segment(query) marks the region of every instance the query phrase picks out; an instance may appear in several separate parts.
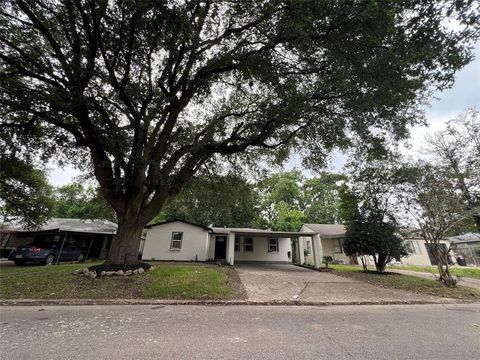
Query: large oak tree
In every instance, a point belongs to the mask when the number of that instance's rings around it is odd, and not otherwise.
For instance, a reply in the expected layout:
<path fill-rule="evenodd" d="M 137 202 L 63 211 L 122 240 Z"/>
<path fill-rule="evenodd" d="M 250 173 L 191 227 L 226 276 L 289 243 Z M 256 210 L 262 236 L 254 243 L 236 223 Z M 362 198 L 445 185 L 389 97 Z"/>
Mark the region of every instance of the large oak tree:
<path fill-rule="evenodd" d="M 271 152 L 286 157 L 290 148 L 303 149 L 307 164 L 316 165 L 333 146 L 347 146 L 354 135 L 369 142 L 391 132 L 396 139 L 406 135 L 407 125 L 420 120 L 417 108 L 419 97 L 430 88 L 443 88 L 451 84 L 454 72 L 471 60 L 470 42 L 478 36 L 478 5 L 475 1 L 403 0 L 324 0 L 195 0 L 124 1 L 88 0 L 1 0 L 0 5 L 0 109 L 2 137 L 15 138 L 16 132 L 31 129 L 35 134 L 58 140 L 58 150 L 80 166 L 90 166 L 105 198 L 115 211 L 118 219 L 118 233 L 108 258 L 109 263 L 136 263 L 141 230 L 202 166 L 214 163 L 234 154 L 254 151 L 265 154 Z M 453 27 L 445 19 L 456 20 Z"/>

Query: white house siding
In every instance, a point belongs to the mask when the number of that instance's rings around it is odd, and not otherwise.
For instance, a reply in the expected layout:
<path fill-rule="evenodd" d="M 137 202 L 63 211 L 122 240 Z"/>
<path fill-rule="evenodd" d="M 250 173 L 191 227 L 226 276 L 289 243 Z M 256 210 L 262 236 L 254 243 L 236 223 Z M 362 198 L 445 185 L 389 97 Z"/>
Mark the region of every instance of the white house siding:
<path fill-rule="evenodd" d="M 350 257 L 349 257 L 344 253 L 343 248 L 342 239 L 322 239 L 323 256 L 331 256 L 334 261 L 342 261 L 346 264 L 350 264 Z M 336 253 L 335 248 L 335 244 L 339 242 L 340 240 L 341 248 L 341 252 L 338 252 L 338 247 Z"/>
<path fill-rule="evenodd" d="M 178 221 L 159 225 L 146 229 L 146 235 L 142 258 L 146 260 L 160 260 L 183 261 L 192 261 L 194 260 L 203 261 L 207 260 L 207 249 L 209 237 L 209 232 L 203 228 Z M 172 234 L 174 232 L 183 232 L 182 246 L 180 250 L 176 250 L 170 249 Z"/>
<path fill-rule="evenodd" d="M 221 235 L 211 235 L 209 238 L 207 257 L 208 260 L 212 260 L 214 259 L 215 251 L 215 246 L 216 236 L 223 236 Z"/>
<path fill-rule="evenodd" d="M 411 254 L 407 257 L 402 257 L 401 260 L 402 264 L 407 265 L 421 265 L 419 266 L 431 265 L 431 263 L 427 250 L 425 242 L 423 239 L 406 239 L 407 242 L 412 241 L 410 242 L 418 244 L 413 248 L 417 250 Z M 441 240 L 440 243 L 445 244 L 448 248 L 450 247 L 449 242 L 445 240 Z"/>
<path fill-rule="evenodd" d="M 253 251 L 245 251 L 244 246 L 244 239 L 248 236 L 240 236 L 240 247 L 239 251 L 234 251 L 234 258 L 235 262 L 248 261 L 271 262 L 289 262 L 292 260 L 288 257 L 288 253 L 292 254 L 291 242 L 290 238 L 278 238 L 278 252 L 268 252 L 268 237 L 253 237 Z M 211 238 L 213 239 L 212 246 L 214 248 L 215 240 L 215 236 L 219 236 L 212 233 Z"/>

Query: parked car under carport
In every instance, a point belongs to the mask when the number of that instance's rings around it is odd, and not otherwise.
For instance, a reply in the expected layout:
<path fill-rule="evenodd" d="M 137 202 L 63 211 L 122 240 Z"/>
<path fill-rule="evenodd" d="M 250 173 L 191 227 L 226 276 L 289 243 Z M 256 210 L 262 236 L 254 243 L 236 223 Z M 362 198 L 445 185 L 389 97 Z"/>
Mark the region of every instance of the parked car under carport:
<path fill-rule="evenodd" d="M 46 239 L 36 238 L 32 243 L 13 249 L 9 255 L 8 259 L 14 261 L 16 265 L 23 265 L 28 262 L 41 263 L 48 265 L 54 264 L 61 261 L 83 261 L 85 258 L 85 254 L 74 243 L 68 242 L 63 243 L 63 246 L 57 242 Z"/>

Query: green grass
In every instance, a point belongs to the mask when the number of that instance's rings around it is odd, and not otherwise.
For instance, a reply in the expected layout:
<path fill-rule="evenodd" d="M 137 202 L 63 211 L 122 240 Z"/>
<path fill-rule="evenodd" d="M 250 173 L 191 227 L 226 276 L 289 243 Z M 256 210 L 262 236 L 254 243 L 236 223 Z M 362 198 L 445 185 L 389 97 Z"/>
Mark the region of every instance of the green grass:
<path fill-rule="evenodd" d="M 0 299 L 56 299 L 75 298 L 104 299 L 124 298 L 195 299 L 227 299 L 232 296 L 227 268 L 203 264 L 187 264 L 155 263 L 155 269 L 140 275 L 125 277 L 105 277 L 93 279 L 72 274 L 74 270 L 93 265 L 89 264 L 67 264 L 48 266 L 4 267 L 0 268 Z"/>
<path fill-rule="evenodd" d="M 461 277 L 466 277 L 471 278 L 480 279 L 480 268 L 466 268 L 456 267 L 450 269 L 451 273 L 456 276 Z M 401 270 L 406 270 L 420 272 L 427 272 L 435 274 L 438 274 L 438 268 L 435 266 L 422 266 L 407 265 L 403 266 L 394 266 L 389 268 Z"/>
<path fill-rule="evenodd" d="M 362 267 L 343 265 L 338 265 L 334 264 L 330 266 L 335 274 L 346 277 L 384 287 L 393 288 L 423 294 L 449 298 L 472 300 L 480 300 L 480 290 L 459 286 L 455 288 L 450 288 L 445 286 L 438 281 L 420 278 L 412 276 L 394 273 L 388 273 L 388 268 L 386 273 L 380 274 L 373 271 L 363 272 Z"/>
<path fill-rule="evenodd" d="M 146 274 L 150 279 L 149 285 L 144 289 L 144 296 L 147 298 L 164 298 L 187 299 L 224 299 L 229 297 L 230 293 L 230 289 L 227 284 L 228 280 L 228 274 L 213 267 L 197 266 L 188 266 L 163 265 Z"/>

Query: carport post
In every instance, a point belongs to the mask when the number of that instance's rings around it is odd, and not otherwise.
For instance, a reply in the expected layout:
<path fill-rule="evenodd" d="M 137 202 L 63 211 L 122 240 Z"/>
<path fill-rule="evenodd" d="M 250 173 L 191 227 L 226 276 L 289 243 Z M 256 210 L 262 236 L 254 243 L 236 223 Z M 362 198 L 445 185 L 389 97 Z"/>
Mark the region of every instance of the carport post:
<path fill-rule="evenodd" d="M 56 263 L 55 264 L 57 265 L 61 256 L 63 249 L 66 237 L 67 237 L 67 234 L 64 234 L 63 237 L 62 243 L 60 249 L 59 254 L 56 260 Z"/>
<path fill-rule="evenodd" d="M 318 234 L 314 234 L 312 238 L 313 252 L 314 263 L 314 267 L 318 269 L 321 267 L 322 259 L 322 250 L 321 246 L 320 237 Z"/>
<path fill-rule="evenodd" d="M 297 242 L 298 244 L 298 251 L 299 255 L 298 257 L 299 263 L 300 265 L 304 265 L 305 261 L 304 246 L 304 239 L 303 237 L 299 237 Z"/>
<path fill-rule="evenodd" d="M 85 256 L 85 261 L 87 260 L 90 253 L 90 252 L 93 242 L 95 234 L 92 233 L 90 242 L 88 248 L 87 252 Z"/>
<path fill-rule="evenodd" d="M 234 250 L 235 234 L 234 232 L 230 232 L 228 235 L 227 239 L 226 250 L 226 261 L 229 265 L 233 266 L 234 264 Z"/>

